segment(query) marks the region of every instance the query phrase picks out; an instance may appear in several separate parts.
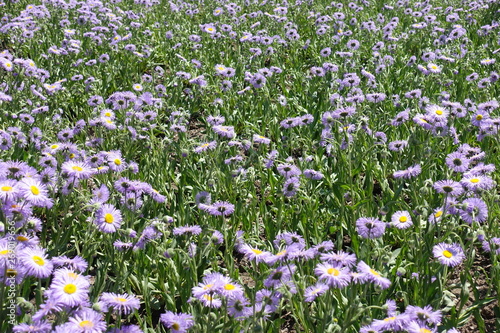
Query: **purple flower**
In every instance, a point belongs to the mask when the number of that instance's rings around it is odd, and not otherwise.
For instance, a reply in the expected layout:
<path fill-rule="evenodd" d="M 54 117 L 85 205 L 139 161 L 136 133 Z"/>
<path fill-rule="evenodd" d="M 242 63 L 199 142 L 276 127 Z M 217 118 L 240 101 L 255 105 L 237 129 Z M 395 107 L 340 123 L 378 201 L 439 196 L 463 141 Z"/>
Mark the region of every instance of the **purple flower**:
<path fill-rule="evenodd" d="M 255 73 L 250 79 L 250 85 L 251 83 L 254 88 L 261 88 L 265 85 L 266 81 L 266 77 L 259 73 Z"/>
<path fill-rule="evenodd" d="M 218 201 L 210 205 L 205 206 L 204 210 L 208 212 L 210 214 L 214 216 L 226 216 L 226 217 L 230 215 L 234 212 L 235 208 L 236 207 L 232 204 L 228 202 L 222 201 Z"/>
<path fill-rule="evenodd" d="M 444 265 L 453 267 L 458 265 L 465 259 L 465 255 L 461 246 L 457 243 L 448 244 L 444 243 L 439 243 L 433 247 L 433 255 L 440 263 Z"/>
<path fill-rule="evenodd" d="M 96 213 L 96 216 L 94 222 L 98 227 L 102 231 L 106 233 L 114 233 L 120 228 L 122 220 L 122 216 L 120 211 L 116 209 L 113 205 L 107 204 L 103 204 Z"/>
<path fill-rule="evenodd" d="M 351 277 L 349 269 L 336 264 L 324 263 L 319 263 L 316 267 L 314 271 L 320 281 L 324 281 L 327 285 L 333 288 L 341 288 L 346 287 L 350 283 Z"/>
<path fill-rule="evenodd" d="M 488 217 L 488 208 L 486 204 L 482 199 L 478 198 L 468 198 L 463 201 L 460 210 L 459 208 L 459 213 L 462 219 L 466 222 L 470 224 L 477 222 L 482 223 L 486 221 Z"/>
<path fill-rule="evenodd" d="M 189 328 L 191 328 L 194 324 L 193 316 L 188 314 L 180 313 L 176 313 L 168 311 L 160 316 L 160 321 L 164 326 L 172 331 L 172 333 L 182 333 L 187 332 Z"/>
<path fill-rule="evenodd" d="M 469 167 L 470 161 L 463 153 L 457 152 L 453 152 L 455 153 L 448 154 L 446 158 L 446 165 L 452 170 L 456 172 L 460 172 L 462 173 L 466 171 L 467 171 L 468 167 Z"/>
<path fill-rule="evenodd" d="M 374 283 L 383 289 L 387 289 L 391 284 L 390 280 L 386 278 L 382 277 L 380 273 L 367 265 L 364 261 L 360 261 L 357 266 L 357 270 L 362 275 L 357 278 L 361 281 L 369 281 Z"/>
<path fill-rule="evenodd" d="M 305 169 L 303 173 L 305 177 L 310 179 L 317 180 L 321 180 L 324 176 L 321 172 L 310 169 Z"/>
<path fill-rule="evenodd" d="M 260 250 L 251 246 L 247 244 L 242 244 L 244 245 L 239 246 L 238 251 L 239 252 L 245 255 L 245 257 L 249 260 L 255 260 L 257 263 L 262 262 L 267 262 L 267 260 L 273 255 L 269 252 Z"/>
<path fill-rule="evenodd" d="M 104 303 L 107 308 L 112 308 L 115 314 L 123 314 L 127 315 L 131 313 L 135 310 L 138 310 L 140 306 L 140 302 L 138 298 L 132 295 L 124 294 L 120 294 L 104 292 L 100 297 L 100 301 Z"/>
<path fill-rule="evenodd" d="M 359 48 L 360 44 L 361 43 L 357 40 L 351 40 L 347 42 L 347 48 L 351 50 L 357 50 Z"/>
<path fill-rule="evenodd" d="M 213 150 L 216 148 L 217 144 L 217 142 L 216 141 L 212 141 L 203 144 L 199 146 L 194 149 L 194 152 L 199 153 L 209 150 Z"/>
<path fill-rule="evenodd" d="M 202 231 L 201 227 L 197 225 L 193 225 L 195 226 L 187 226 L 177 227 L 173 229 L 172 233 L 177 236 L 186 234 L 195 235 L 199 235 Z"/>
<path fill-rule="evenodd" d="M 356 225 L 357 231 L 360 237 L 365 238 L 378 238 L 383 236 L 387 224 L 381 221 L 376 218 L 371 217 L 367 218 L 363 217 L 356 220 Z"/>
<path fill-rule="evenodd" d="M 286 284 L 291 280 L 294 273 L 296 269 L 296 266 L 292 264 L 284 266 L 280 266 L 271 272 L 264 282 L 264 286 L 268 288 L 278 288 L 284 284 Z"/>
<path fill-rule="evenodd" d="M 67 269 L 62 269 L 57 271 L 48 291 L 49 299 L 53 300 L 61 305 L 70 307 L 82 305 L 88 302 L 88 291 L 90 284 L 86 277 Z"/>
<path fill-rule="evenodd" d="M 217 126 L 213 126 L 212 129 L 215 133 L 222 137 L 230 138 L 230 139 L 235 137 L 236 135 L 234 131 L 234 127 L 233 126 L 229 126 L 215 125 Z"/>
<path fill-rule="evenodd" d="M 48 259 L 44 249 L 36 247 L 32 248 L 28 247 L 18 251 L 17 255 L 22 265 L 23 273 L 29 276 L 33 276 L 37 278 L 44 278 L 49 277 L 52 273 L 53 266 L 52 262 Z"/>
<path fill-rule="evenodd" d="M 462 185 L 458 182 L 451 180 L 441 180 L 434 183 L 433 186 L 436 191 L 436 192 L 445 194 L 456 197 L 460 195 L 464 192 L 463 189 Z"/>
<path fill-rule="evenodd" d="M 442 319 L 442 315 L 441 311 L 433 311 L 432 307 L 428 305 L 423 308 L 416 306 L 408 305 L 404 313 L 409 316 L 411 320 L 415 321 L 421 324 L 431 324 L 436 325 L 440 324 Z"/>
<path fill-rule="evenodd" d="M 320 282 L 317 283 L 305 289 L 304 294 L 304 299 L 306 302 L 310 302 L 314 301 L 317 297 L 327 292 L 329 289 L 328 285 L 324 283 Z"/>
<path fill-rule="evenodd" d="M 292 178 L 290 177 L 298 176 L 302 173 L 300 169 L 296 166 L 292 164 L 279 164 L 277 168 L 279 173 L 283 176 L 287 178 Z"/>
<path fill-rule="evenodd" d="M 254 134 L 253 137 L 253 141 L 256 143 L 264 144 L 269 145 L 271 141 L 271 140 L 263 136 L 256 134 Z"/>
<path fill-rule="evenodd" d="M 395 152 L 400 152 L 402 151 L 408 146 L 408 142 L 405 140 L 397 140 L 399 141 L 394 141 L 389 143 L 388 145 L 388 149 Z"/>
<path fill-rule="evenodd" d="M 465 189 L 472 191 L 489 190 L 494 188 L 495 187 L 495 183 L 492 178 L 491 178 L 487 176 L 471 174 L 466 174 L 468 175 L 464 175 L 464 176 L 460 182 Z"/>
<path fill-rule="evenodd" d="M 413 224 L 412 219 L 408 211 L 397 211 L 392 215 L 391 220 L 391 225 L 394 226 L 399 229 L 406 229 L 412 226 Z"/>
<path fill-rule="evenodd" d="M 295 177 L 289 177 L 291 178 L 287 178 L 283 186 L 283 192 L 284 196 L 288 197 L 292 197 L 295 196 L 300 186 L 300 182 L 299 178 Z"/>
<path fill-rule="evenodd" d="M 396 171 L 393 173 L 393 177 L 397 179 L 400 178 L 408 179 L 414 177 L 418 176 L 421 172 L 421 168 L 419 164 L 415 164 L 417 165 L 412 166 L 405 170 L 402 170 Z"/>

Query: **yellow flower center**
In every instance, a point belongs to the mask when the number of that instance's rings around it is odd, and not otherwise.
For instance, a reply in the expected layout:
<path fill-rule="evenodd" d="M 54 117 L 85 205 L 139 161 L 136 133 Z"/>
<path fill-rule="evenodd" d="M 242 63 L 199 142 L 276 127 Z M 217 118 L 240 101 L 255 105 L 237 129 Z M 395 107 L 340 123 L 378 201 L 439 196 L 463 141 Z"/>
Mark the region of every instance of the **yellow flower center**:
<path fill-rule="evenodd" d="M 432 332 L 428 329 L 424 328 L 420 328 L 420 333 L 430 333 Z"/>
<path fill-rule="evenodd" d="M 88 320 L 85 320 L 79 323 L 79 325 L 80 327 L 85 328 L 93 328 L 94 326 L 93 322 L 92 322 Z"/>
<path fill-rule="evenodd" d="M 122 163 L 122 161 L 121 160 L 117 158 L 118 159 L 114 159 L 114 163 L 117 165 L 121 165 Z"/>
<path fill-rule="evenodd" d="M 13 188 L 14 187 L 8 186 L 2 186 L 1 189 L 2 191 L 7 192 L 11 191 Z"/>
<path fill-rule="evenodd" d="M 453 255 L 450 251 L 446 250 L 444 250 L 442 254 L 447 258 L 451 258 Z"/>
<path fill-rule="evenodd" d="M 10 253 L 11 251 L 9 249 L 5 249 L 5 250 L 0 251 L 0 255 L 6 255 Z"/>
<path fill-rule="evenodd" d="M 370 271 L 373 275 L 377 276 L 381 276 L 379 275 L 381 274 L 376 271 L 372 269 L 370 269 Z"/>
<path fill-rule="evenodd" d="M 483 116 L 479 114 L 479 115 L 476 116 L 476 120 L 480 121 L 481 120 L 483 119 Z"/>
<path fill-rule="evenodd" d="M 437 111 L 436 109 L 435 113 L 438 115 L 442 115 L 443 113 L 443 111 L 438 109 Z"/>
<path fill-rule="evenodd" d="M 478 178 L 474 178 L 469 181 L 472 183 L 478 183 L 480 180 Z"/>
<path fill-rule="evenodd" d="M 111 117 L 111 113 L 110 112 L 106 112 L 105 115 L 107 117 Z"/>
<path fill-rule="evenodd" d="M 263 252 L 261 250 L 255 249 L 250 250 L 256 254 L 257 255 L 259 255 Z"/>
<path fill-rule="evenodd" d="M 105 222 L 109 224 L 113 223 L 114 219 L 113 215 L 109 213 L 106 213 L 104 217 Z"/>
<path fill-rule="evenodd" d="M 83 168 L 79 166 L 74 166 L 71 168 L 75 171 L 76 171 L 80 172 L 83 171 Z"/>
<path fill-rule="evenodd" d="M 36 255 L 32 257 L 33 261 L 38 265 L 40 266 L 44 266 L 45 262 L 43 258 L 39 256 L 36 256 Z"/>
<path fill-rule="evenodd" d="M 206 290 L 210 289 L 213 285 L 214 284 L 208 284 L 204 286 L 203 289 Z"/>
<path fill-rule="evenodd" d="M 401 216 L 399 219 L 399 221 L 403 223 L 406 222 L 407 222 L 407 217 L 405 216 Z"/>
<path fill-rule="evenodd" d="M 180 330 L 180 326 L 179 324 L 175 322 L 176 323 L 173 323 L 171 327 L 172 327 L 172 329 L 177 331 Z"/>
<path fill-rule="evenodd" d="M 235 289 L 235 286 L 232 284 L 225 284 L 224 289 L 226 290 L 230 290 L 228 291 L 233 290 Z"/>
<path fill-rule="evenodd" d="M 116 297 L 115 300 L 124 303 L 122 302 L 127 302 L 127 299 L 120 297 Z"/>
<path fill-rule="evenodd" d="M 387 317 L 389 318 L 385 318 L 384 321 L 389 322 L 389 321 L 393 321 L 397 318 L 395 317 Z"/>
<path fill-rule="evenodd" d="M 32 185 L 30 188 L 33 195 L 39 195 L 40 193 L 39 187 L 38 189 L 36 186 Z"/>
<path fill-rule="evenodd" d="M 52 149 L 57 149 L 59 146 L 60 145 L 54 144 L 49 147 Z"/>
<path fill-rule="evenodd" d="M 76 292 L 77 290 L 77 286 L 74 284 L 70 284 L 72 283 L 68 284 L 63 288 L 63 291 L 68 294 L 72 294 Z"/>
<path fill-rule="evenodd" d="M 443 211 L 439 211 L 437 212 L 433 215 L 437 218 L 441 217 L 443 213 Z"/>
<path fill-rule="evenodd" d="M 327 271 L 327 272 L 329 275 L 338 276 L 340 272 L 338 272 L 340 271 L 334 268 L 329 268 Z"/>
<path fill-rule="evenodd" d="M 22 242 L 30 240 L 26 237 L 24 236 L 23 236 L 17 236 L 17 240 Z"/>

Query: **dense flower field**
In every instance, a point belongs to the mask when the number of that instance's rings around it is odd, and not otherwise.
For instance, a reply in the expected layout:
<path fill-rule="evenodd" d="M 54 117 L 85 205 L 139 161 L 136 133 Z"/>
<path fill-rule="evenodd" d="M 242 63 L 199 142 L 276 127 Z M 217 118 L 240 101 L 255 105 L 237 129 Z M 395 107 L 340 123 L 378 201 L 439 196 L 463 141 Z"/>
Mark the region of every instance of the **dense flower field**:
<path fill-rule="evenodd" d="M 336 2 L 317 0 L 264 1 L 55 0 L 0 0 L 0 332 L 123 332 L 409 332 L 500 332 L 500 257 L 499 126 L 500 1 L 496 0 L 461 1 L 363 0 Z"/>

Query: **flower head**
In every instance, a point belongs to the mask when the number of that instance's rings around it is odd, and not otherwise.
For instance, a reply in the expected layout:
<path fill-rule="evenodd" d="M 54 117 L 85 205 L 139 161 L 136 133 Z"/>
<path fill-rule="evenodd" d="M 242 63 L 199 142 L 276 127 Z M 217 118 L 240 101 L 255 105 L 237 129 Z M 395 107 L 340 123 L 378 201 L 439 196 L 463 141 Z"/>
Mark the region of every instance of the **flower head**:
<path fill-rule="evenodd" d="M 453 267 L 458 265 L 465 259 L 465 255 L 461 246 L 457 243 L 448 244 L 444 243 L 439 243 L 433 247 L 433 255 L 440 263 L 444 265 Z"/>

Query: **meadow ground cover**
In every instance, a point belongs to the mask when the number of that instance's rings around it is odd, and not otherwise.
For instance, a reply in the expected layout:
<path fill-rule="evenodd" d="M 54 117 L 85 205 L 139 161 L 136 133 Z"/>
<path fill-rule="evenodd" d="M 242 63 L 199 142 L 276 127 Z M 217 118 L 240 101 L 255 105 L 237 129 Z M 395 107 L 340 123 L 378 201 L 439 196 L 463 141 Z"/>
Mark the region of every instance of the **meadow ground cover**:
<path fill-rule="evenodd" d="M 499 196 L 499 104 L 500 4 L 499 0 L 459 1 L 274 1 L 42 0 L 0 0 L 0 332 L 292 332 L 499 332 L 500 253 Z"/>

